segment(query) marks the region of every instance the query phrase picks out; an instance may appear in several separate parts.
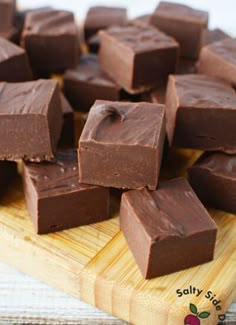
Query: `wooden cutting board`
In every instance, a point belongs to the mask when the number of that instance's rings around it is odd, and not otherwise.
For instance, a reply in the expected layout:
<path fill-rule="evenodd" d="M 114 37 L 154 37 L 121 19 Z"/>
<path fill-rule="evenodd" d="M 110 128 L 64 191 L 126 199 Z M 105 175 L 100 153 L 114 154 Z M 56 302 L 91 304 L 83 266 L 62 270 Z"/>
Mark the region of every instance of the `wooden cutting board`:
<path fill-rule="evenodd" d="M 134 324 L 146 325 L 172 325 L 184 324 L 184 318 L 191 313 L 189 309 L 191 303 L 197 307 L 198 312 L 206 311 L 211 314 L 205 319 L 201 319 L 201 324 L 217 324 L 218 317 L 225 312 L 230 304 L 236 296 L 236 216 L 215 210 L 210 210 L 211 215 L 218 225 L 218 235 L 215 256 L 215 260 L 209 263 L 183 271 L 151 280 L 144 280 L 141 275 L 123 236 L 119 229 L 118 211 L 119 201 L 116 197 L 112 199 L 112 219 L 101 223 L 51 234 L 38 236 L 34 233 L 30 219 L 25 207 L 20 177 L 5 196 L 0 199 L 0 260 L 5 262 L 24 272 L 89 303 L 111 314 Z M 173 151 L 165 160 L 166 169 L 162 171 L 162 178 L 173 177 L 185 173 L 187 167 L 193 163 L 198 156 L 199 152 L 185 151 Z M 194 288 L 202 291 L 197 298 Z"/>

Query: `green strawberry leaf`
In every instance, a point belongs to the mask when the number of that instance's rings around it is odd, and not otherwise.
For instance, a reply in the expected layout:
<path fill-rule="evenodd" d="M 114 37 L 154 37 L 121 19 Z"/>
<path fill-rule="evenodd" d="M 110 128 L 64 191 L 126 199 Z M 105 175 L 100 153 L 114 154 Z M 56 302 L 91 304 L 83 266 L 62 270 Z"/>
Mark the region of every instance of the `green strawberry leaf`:
<path fill-rule="evenodd" d="M 197 313 L 197 308 L 194 304 L 190 303 L 190 307 L 189 307 L 191 312 L 196 315 Z"/>
<path fill-rule="evenodd" d="M 210 315 L 210 313 L 208 312 L 202 312 L 197 316 L 200 318 L 204 319 L 209 317 Z"/>

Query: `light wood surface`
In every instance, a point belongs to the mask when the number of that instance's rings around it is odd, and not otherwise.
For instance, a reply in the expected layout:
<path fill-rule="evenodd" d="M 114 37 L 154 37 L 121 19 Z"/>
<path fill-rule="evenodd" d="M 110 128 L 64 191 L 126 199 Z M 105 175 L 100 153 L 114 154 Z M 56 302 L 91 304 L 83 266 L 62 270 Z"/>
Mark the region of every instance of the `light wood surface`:
<path fill-rule="evenodd" d="M 187 288 L 192 285 L 206 292 L 210 290 L 216 294 L 217 300 L 221 300 L 222 310 L 226 311 L 236 294 L 236 216 L 219 211 L 209 210 L 219 228 L 215 257 L 214 261 L 201 266 L 148 281 L 143 279 L 119 229 L 119 221 L 116 212 L 111 219 L 102 223 L 47 235 L 39 236 L 35 235 L 25 206 L 20 179 L 18 179 L 14 185 L 0 201 L 0 235 L 1 239 L 0 254 L 0 260 L 5 262 L 21 271 L 33 276 L 56 288 L 61 289 L 73 296 L 81 299 L 119 318 L 135 324 L 143 324 L 173 325 L 183 324 L 183 319 L 189 312 L 189 302 L 197 305 L 199 311 L 205 310 L 211 313 L 210 317 L 201 323 L 206 324 L 216 324 L 218 313 L 212 303 L 203 296 L 195 297 L 190 295 L 178 298 L 175 290 Z M 198 154 L 193 154 L 189 151 L 179 151 L 172 153 L 164 165 L 168 166 L 168 171 L 161 171 L 164 177 L 176 176 L 184 173 L 187 165 L 192 164 Z M 117 203 L 115 203 L 113 208 L 115 211 Z"/>
<path fill-rule="evenodd" d="M 17 324 L 57 325 L 61 324 L 74 325 L 124 325 L 129 323 L 117 319 L 108 314 L 103 312 L 96 308 L 66 294 L 59 290 L 54 289 L 36 279 L 22 273 L 5 264 L 0 262 L 0 324 L 8 325 Z M 233 303 L 228 310 L 228 322 L 231 321 L 231 325 L 236 323 L 236 303 Z"/>

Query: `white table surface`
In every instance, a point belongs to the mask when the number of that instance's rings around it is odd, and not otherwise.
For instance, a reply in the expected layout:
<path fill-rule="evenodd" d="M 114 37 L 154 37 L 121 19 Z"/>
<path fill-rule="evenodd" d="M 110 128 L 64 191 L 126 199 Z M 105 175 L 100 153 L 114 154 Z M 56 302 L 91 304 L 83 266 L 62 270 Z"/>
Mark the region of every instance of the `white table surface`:
<path fill-rule="evenodd" d="M 74 324 L 95 324 L 112 324 L 110 325 L 126 324 L 126 323 L 102 312 L 99 310 L 58 290 L 51 288 L 45 284 L 31 277 L 21 273 L 3 263 L 0 263 L 0 324 Z"/>
<path fill-rule="evenodd" d="M 0 263 L 0 324 L 87 324 L 126 324 L 126 323 L 102 312 L 95 308 L 88 305 L 61 292 L 51 288 L 44 284 L 11 268 L 3 263 Z M 19 0 L 18 2 L 21 8 L 24 8 L 50 5 L 55 7 L 73 10 L 77 16 L 83 19 L 89 6 L 97 4 L 116 6 L 126 6 L 129 2 L 129 13 L 131 17 L 152 12 L 159 1 L 153 0 L 144 1 L 142 0 L 131 0 L 128 2 L 125 0 L 108 0 L 104 1 L 96 0 L 85 0 L 81 1 L 69 0 L 64 1 L 52 0 L 48 1 L 42 0 Z M 236 0 L 184 0 L 180 2 L 210 11 L 210 28 L 220 27 L 236 37 Z M 227 324 L 236 325 L 236 302 L 229 308 L 228 318 L 229 322 Z"/>

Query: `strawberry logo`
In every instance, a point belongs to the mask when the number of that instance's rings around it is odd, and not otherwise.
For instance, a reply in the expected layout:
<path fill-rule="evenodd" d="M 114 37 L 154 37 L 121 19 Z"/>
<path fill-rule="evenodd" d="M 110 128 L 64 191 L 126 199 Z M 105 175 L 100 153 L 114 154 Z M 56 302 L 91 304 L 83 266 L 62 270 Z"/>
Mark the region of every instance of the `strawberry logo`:
<path fill-rule="evenodd" d="M 210 315 L 210 313 L 204 311 L 200 313 L 198 313 L 197 307 L 193 304 L 190 303 L 190 304 L 189 308 L 192 313 L 192 314 L 187 315 L 184 320 L 184 325 L 200 325 L 200 319 L 205 319 L 209 317 Z"/>

